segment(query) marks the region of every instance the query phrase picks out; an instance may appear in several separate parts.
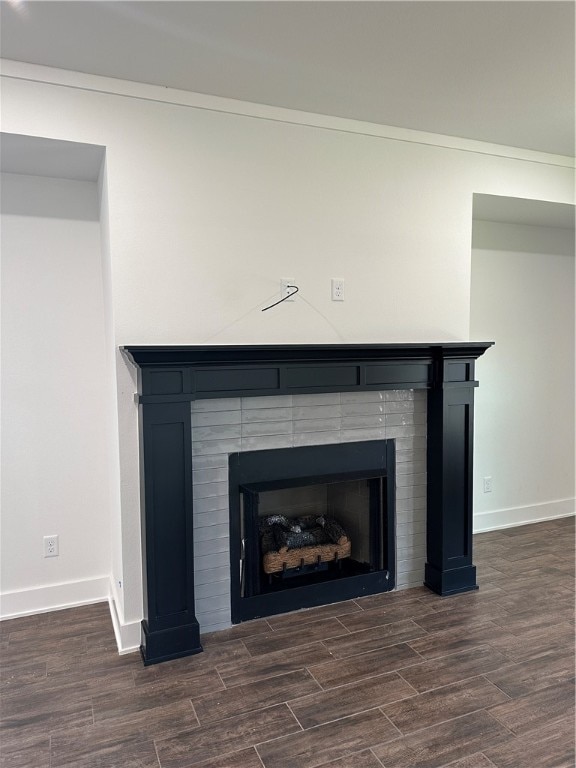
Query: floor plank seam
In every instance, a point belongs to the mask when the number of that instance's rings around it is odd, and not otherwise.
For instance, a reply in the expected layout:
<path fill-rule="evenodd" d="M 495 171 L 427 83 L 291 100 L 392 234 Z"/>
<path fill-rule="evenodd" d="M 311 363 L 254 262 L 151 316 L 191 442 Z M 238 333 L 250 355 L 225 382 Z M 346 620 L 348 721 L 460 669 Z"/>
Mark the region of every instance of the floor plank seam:
<path fill-rule="evenodd" d="M 294 712 L 289 702 L 284 702 L 297 722 L 301 729 L 301 731 L 305 731 L 306 730 L 297 716 Z"/>

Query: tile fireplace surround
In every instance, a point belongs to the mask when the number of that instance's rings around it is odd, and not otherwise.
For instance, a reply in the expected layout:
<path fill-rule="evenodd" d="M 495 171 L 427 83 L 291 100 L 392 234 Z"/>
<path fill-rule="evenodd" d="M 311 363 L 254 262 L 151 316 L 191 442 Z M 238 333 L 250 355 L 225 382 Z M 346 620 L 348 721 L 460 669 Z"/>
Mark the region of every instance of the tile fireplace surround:
<path fill-rule="evenodd" d="M 459 342 L 439 344 L 123 347 L 124 354 L 139 368 L 139 394 L 142 452 L 143 511 L 142 518 L 145 612 L 142 624 L 142 654 L 145 665 L 201 652 L 200 633 L 230 626 L 230 559 L 228 541 L 228 454 L 236 452 L 394 438 L 396 451 L 396 584 L 400 587 L 424 583 L 438 594 L 447 595 L 476 589 L 475 567 L 472 563 L 472 460 L 474 361 L 492 345 L 488 342 Z"/>

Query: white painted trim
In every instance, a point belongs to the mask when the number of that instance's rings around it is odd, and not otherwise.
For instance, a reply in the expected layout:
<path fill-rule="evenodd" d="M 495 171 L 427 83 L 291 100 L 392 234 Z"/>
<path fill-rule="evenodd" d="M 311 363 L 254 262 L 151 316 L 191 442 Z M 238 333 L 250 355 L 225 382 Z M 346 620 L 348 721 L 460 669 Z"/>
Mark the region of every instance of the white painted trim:
<path fill-rule="evenodd" d="M 553 501 L 518 507 L 497 510 L 475 514 L 473 519 L 474 533 L 496 530 L 571 516 L 576 515 L 576 498 Z"/>
<path fill-rule="evenodd" d="M 107 601 L 109 594 L 109 576 L 72 582 L 1 593 L 0 598 L 0 620 L 66 609 L 73 607 Z"/>
<path fill-rule="evenodd" d="M 360 134 L 385 139 L 526 161 L 555 166 L 575 168 L 576 158 L 486 142 L 332 116 L 318 114 L 153 85 L 66 70 L 0 58 L 1 74 L 3 78 L 27 81 L 185 107 L 220 112 L 248 117 L 356 134 Z"/>
<path fill-rule="evenodd" d="M 122 655 L 134 652 L 138 650 L 140 646 L 140 632 L 141 628 L 140 621 L 125 623 L 121 621 L 113 595 L 111 590 L 109 601 L 110 612 L 116 641 L 119 654 Z"/>

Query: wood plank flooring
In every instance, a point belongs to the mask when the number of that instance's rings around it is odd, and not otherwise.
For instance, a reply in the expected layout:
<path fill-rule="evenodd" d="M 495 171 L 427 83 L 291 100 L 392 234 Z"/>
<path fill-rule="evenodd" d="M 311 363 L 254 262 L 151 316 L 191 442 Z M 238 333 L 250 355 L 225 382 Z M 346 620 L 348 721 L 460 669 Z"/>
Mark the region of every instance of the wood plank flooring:
<path fill-rule="evenodd" d="M 383 768 L 574 768 L 574 517 L 475 536 L 475 553 L 480 591 L 443 599 L 423 588 L 365 598 L 245 624 L 203 637 L 205 653 L 144 669 L 138 654 L 117 656 L 107 603 L 0 622 L 0 768 Z"/>

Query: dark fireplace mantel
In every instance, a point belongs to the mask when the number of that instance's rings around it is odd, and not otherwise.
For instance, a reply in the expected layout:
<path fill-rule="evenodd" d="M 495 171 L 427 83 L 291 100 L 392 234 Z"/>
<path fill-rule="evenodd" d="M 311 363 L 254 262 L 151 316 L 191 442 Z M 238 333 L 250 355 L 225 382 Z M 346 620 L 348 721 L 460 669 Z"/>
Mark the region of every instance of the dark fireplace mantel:
<path fill-rule="evenodd" d="M 428 389 L 427 494 L 427 559 L 424 584 L 444 596 L 477 589 L 475 567 L 472 562 L 472 469 L 473 435 L 474 362 L 493 342 L 452 342 L 446 343 L 327 345 L 189 346 L 125 346 L 121 350 L 140 371 L 139 394 L 142 449 L 143 516 L 142 521 L 145 617 L 142 623 L 142 653 L 145 665 L 201 652 L 199 626 L 195 616 L 192 479 L 192 431 L 190 402 L 199 399 L 402 389 Z"/>

